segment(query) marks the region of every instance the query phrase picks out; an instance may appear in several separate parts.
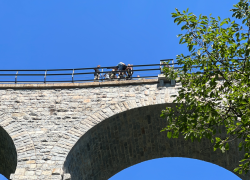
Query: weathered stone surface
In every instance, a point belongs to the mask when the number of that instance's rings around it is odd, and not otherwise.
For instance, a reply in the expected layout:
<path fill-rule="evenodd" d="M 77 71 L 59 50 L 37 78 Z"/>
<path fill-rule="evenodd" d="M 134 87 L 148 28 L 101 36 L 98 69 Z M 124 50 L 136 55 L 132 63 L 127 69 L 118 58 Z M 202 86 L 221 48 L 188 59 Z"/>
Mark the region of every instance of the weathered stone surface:
<path fill-rule="evenodd" d="M 63 84 L 37 84 L 0 85 L 0 125 L 9 135 L 13 141 L 16 149 L 17 157 L 12 153 L 6 157 L 10 160 L 17 163 L 16 167 L 12 165 L 8 172 L 0 168 L 0 173 L 8 175 L 12 172 L 11 179 L 15 180 L 24 179 L 70 179 L 70 174 L 60 172 L 63 167 L 72 174 L 72 179 L 80 177 L 83 171 L 72 167 L 77 166 L 77 162 L 72 155 L 75 151 L 71 151 L 72 147 L 80 147 L 87 152 L 91 149 L 97 156 L 90 155 L 87 159 L 82 159 L 84 164 L 92 162 L 91 166 L 98 166 L 91 169 L 88 166 L 85 171 L 89 170 L 94 175 L 89 179 L 107 177 L 124 167 L 148 158 L 152 158 L 159 157 L 159 154 L 147 156 L 144 152 L 166 152 L 166 147 L 156 146 L 160 142 L 164 142 L 164 136 L 159 133 L 159 129 L 165 124 L 155 124 L 154 121 L 158 121 L 159 113 L 154 113 L 153 117 L 145 116 L 145 119 L 139 118 L 140 123 L 136 117 L 140 114 L 144 116 L 148 112 L 142 112 L 137 109 L 141 107 L 150 107 L 157 104 L 172 103 L 173 99 L 170 96 L 177 93 L 178 84 L 171 86 L 170 81 L 159 87 L 158 80 L 141 80 L 139 81 L 124 81 Z M 125 158 L 127 162 L 124 162 L 123 166 L 118 167 L 104 175 L 101 167 L 111 163 L 112 166 L 120 161 L 120 158 Z M 132 108 L 136 111 L 134 117 L 127 114 L 128 119 L 123 124 L 121 118 L 125 112 L 130 112 Z M 108 119 L 109 124 L 105 124 L 100 131 L 94 131 L 95 127 L 99 127 Z M 104 154 L 109 146 L 112 150 L 110 154 Z M 6 145 L 2 145 L 3 141 L 0 134 L 0 146 L 7 147 Z M 163 155 L 172 155 L 173 152 L 169 151 Z M 149 124 L 146 126 L 142 125 L 145 120 Z M 108 158 L 107 163 L 100 160 Z M 119 159 L 112 162 L 116 155 Z M 88 173 L 82 177 L 91 177 Z M 186 155 L 184 152 L 180 151 L 180 155 Z M 188 144 L 185 149 L 192 148 Z M 108 142 L 110 146 L 102 145 Z M 120 139 L 111 139 L 116 136 Z M 120 141 L 128 144 L 119 144 Z M 122 133 L 120 135 L 121 130 L 127 130 Z M 181 143 L 176 145 L 181 148 Z M 98 157 L 101 153 L 104 157 Z M 200 159 L 198 154 L 195 158 Z M 85 139 L 84 142 L 78 140 Z M 92 158 L 97 159 L 94 162 Z M 64 164 L 67 157 L 66 165 Z M 75 175 L 79 172 L 78 177 Z M 6 160 L 7 164 L 10 162 Z"/>
<path fill-rule="evenodd" d="M 63 179 L 64 180 L 71 180 L 71 175 L 69 174 L 64 174 Z"/>

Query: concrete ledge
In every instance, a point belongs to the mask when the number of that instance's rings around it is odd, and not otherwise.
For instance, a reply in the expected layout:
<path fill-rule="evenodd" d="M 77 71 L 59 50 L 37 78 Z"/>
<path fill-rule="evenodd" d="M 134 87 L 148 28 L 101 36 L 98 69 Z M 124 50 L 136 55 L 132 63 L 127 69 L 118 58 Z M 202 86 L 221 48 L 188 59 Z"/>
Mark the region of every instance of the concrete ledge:
<path fill-rule="evenodd" d="M 0 84 L 0 89 L 43 89 L 68 88 L 81 88 L 94 87 L 113 86 L 124 86 L 128 85 L 147 84 L 156 84 L 158 83 L 158 79 L 142 79 L 138 80 L 134 80 L 116 81 L 96 82 L 82 83 L 63 83 L 45 84 Z"/>
<path fill-rule="evenodd" d="M 166 77 L 164 74 L 159 74 L 158 77 L 159 82 L 161 80 L 163 80 L 165 82 L 169 82 L 171 81 L 167 78 Z"/>

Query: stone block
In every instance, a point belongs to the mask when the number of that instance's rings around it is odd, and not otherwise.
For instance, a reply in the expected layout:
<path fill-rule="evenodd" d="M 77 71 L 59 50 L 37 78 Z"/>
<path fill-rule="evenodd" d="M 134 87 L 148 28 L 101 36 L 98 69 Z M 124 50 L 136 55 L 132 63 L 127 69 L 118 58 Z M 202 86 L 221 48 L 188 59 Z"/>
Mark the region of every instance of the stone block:
<path fill-rule="evenodd" d="M 38 176 L 40 176 L 42 174 L 42 170 L 38 170 L 34 173 Z"/>
<path fill-rule="evenodd" d="M 31 164 L 30 167 L 32 169 L 34 169 L 38 166 L 35 164 Z"/>
<path fill-rule="evenodd" d="M 52 175 L 51 178 L 51 180 L 62 180 L 62 176 L 60 175 Z"/>
<path fill-rule="evenodd" d="M 16 175 L 15 174 L 11 174 L 9 179 L 11 180 L 15 180 L 14 179 Z"/>
<path fill-rule="evenodd" d="M 61 175 L 62 173 L 62 169 L 60 168 L 54 168 L 52 171 L 52 175 Z"/>
<path fill-rule="evenodd" d="M 43 171 L 42 174 L 45 175 L 51 175 L 51 171 Z"/>
<path fill-rule="evenodd" d="M 37 162 L 35 160 L 31 160 L 26 162 L 28 164 L 35 164 Z"/>
<path fill-rule="evenodd" d="M 71 180 L 71 175 L 68 173 L 67 173 L 63 175 L 63 180 Z"/>
<path fill-rule="evenodd" d="M 25 174 L 25 176 L 33 176 L 35 173 L 35 171 L 26 171 Z"/>
<path fill-rule="evenodd" d="M 38 176 L 34 176 L 36 175 L 32 176 L 29 176 L 28 179 L 36 179 L 34 180 L 38 179 Z"/>
<path fill-rule="evenodd" d="M 25 168 L 17 168 L 15 172 L 16 175 L 24 175 L 25 173 Z"/>
<path fill-rule="evenodd" d="M 86 99 L 85 98 L 84 103 L 88 103 L 92 101 L 90 99 Z"/>

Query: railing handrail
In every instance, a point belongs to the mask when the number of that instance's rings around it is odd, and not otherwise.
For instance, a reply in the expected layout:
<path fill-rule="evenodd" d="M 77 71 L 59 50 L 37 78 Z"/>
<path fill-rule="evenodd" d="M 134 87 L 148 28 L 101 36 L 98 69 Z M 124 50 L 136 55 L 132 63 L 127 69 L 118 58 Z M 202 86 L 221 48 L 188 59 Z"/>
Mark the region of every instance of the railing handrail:
<path fill-rule="evenodd" d="M 92 67 L 88 68 L 80 68 L 64 69 L 9 69 L 3 70 L 5 69 L 0 69 L 0 71 L 71 71 L 84 70 L 95 69 L 98 67 Z M 160 66 L 163 64 L 146 64 L 142 65 L 133 65 L 128 67 L 137 67 L 152 66 Z M 115 68 L 118 66 L 107 66 L 103 67 L 98 68 L 100 69 L 108 69 Z M 172 63 L 169 63 L 169 65 L 172 65 Z M 173 64 L 177 64 L 179 63 L 175 63 Z"/>

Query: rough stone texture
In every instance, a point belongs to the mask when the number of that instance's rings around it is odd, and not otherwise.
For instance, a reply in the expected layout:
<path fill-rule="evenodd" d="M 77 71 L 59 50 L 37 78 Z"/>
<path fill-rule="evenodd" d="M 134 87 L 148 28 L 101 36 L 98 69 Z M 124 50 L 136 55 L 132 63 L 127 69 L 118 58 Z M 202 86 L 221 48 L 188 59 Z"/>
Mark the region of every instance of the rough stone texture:
<path fill-rule="evenodd" d="M 206 140 L 204 140 L 199 143 L 197 142 L 185 141 L 183 137 L 179 137 L 178 139 L 168 139 L 166 132 L 159 133 L 161 129 L 166 126 L 166 121 L 159 117 L 161 110 L 168 106 L 173 106 L 173 104 L 166 104 L 162 105 L 151 105 L 130 110 L 111 116 L 98 124 L 88 131 L 85 135 L 81 137 L 71 150 L 66 159 L 64 166 L 65 171 L 71 174 L 72 179 L 77 180 L 106 180 L 122 170 L 137 163 L 156 158 L 167 157 L 185 157 L 198 159 L 213 163 L 232 171 L 237 166 L 239 161 L 243 154 L 239 154 L 237 145 L 233 144 L 230 145 L 230 149 L 227 153 L 223 154 L 218 150 L 214 152 L 210 142 Z"/>
<path fill-rule="evenodd" d="M 76 84 L 32 85 L 0 85 L 0 126 L 4 128 L 11 137 L 15 145 L 17 153 L 17 167 L 15 173 L 11 175 L 11 179 L 70 179 L 70 175 L 62 171 L 63 165 L 68 155 L 65 167 L 65 171 L 72 172 L 72 179 L 77 178 L 76 173 L 72 171 L 71 166 L 76 166 L 77 164 L 73 157 L 75 149 L 69 153 L 73 146 L 78 147 L 82 147 L 82 145 L 78 145 L 79 139 L 84 139 L 90 142 L 96 139 L 101 144 L 108 140 L 111 133 L 100 139 L 89 136 L 87 132 L 90 130 L 94 134 L 99 132 L 93 132 L 92 128 L 99 127 L 101 122 L 123 112 L 140 107 L 146 107 L 157 104 L 172 103 L 173 99 L 170 96 L 177 93 L 177 85 L 173 87 L 169 83 L 165 83 L 161 88 L 156 80 L 140 80 L 140 81 L 89 83 Z M 154 127 L 153 124 L 148 127 L 156 134 L 150 138 L 151 144 L 156 144 L 157 135 L 164 137 L 162 133 L 158 133 L 161 126 Z M 95 164 L 97 168 L 91 168 L 92 174 L 101 174 L 97 176 L 95 175 L 91 178 L 103 177 L 107 177 L 115 173 L 115 170 L 104 175 L 95 169 L 100 170 L 100 164 Z M 146 158 L 141 158 L 137 159 L 138 153 L 131 157 L 130 164 L 125 164 L 126 167 Z M 133 128 L 138 128 L 142 130 L 139 122 L 136 126 L 131 124 Z M 93 160 L 89 159 L 86 163 L 92 163 L 94 167 Z M 160 115 L 155 113 L 152 121 Z M 120 136 L 116 137 L 126 138 L 127 133 L 124 131 L 124 137 Z M 141 147 L 137 146 L 133 147 L 130 148 L 139 148 L 142 153 Z M 158 157 L 160 154 L 156 154 L 150 158 Z M 83 173 L 82 169 L 78 169 L 79 174 Z M 116 121 L 108 120 L 112 125 Z M 112 156 L 108 161 L 113 161 Z M 130 121 L 136 121 L 133 117 Z M 88 147 L 95 149 L 93 145 Z M 90 177 L 88 173 L 84 177 Z M 134 141 L 131 135 L 131 142 Z M 181 143 L 177 146 L 181 148 Z M 118 124 L 127 128 L 125 125 Z M 144 129 L 145 133 L 149 130 Z M 87 140 L 86 137 L 92 138 Z M 118 140 L 113 143 L 117 144 Z M 105 130 L 101 131 L 105 134 Z M 188 145 L 185 149 L 189 149 Z"/>
<path fill-rule="evenodd" d="M 15 146 L 11 138 L 5 130 L 0 126 L 0 171 L 5 177 L 9 178 L 11 173 L 14 173 L 16 168 L 17 162 L 17 154 Z"/>

